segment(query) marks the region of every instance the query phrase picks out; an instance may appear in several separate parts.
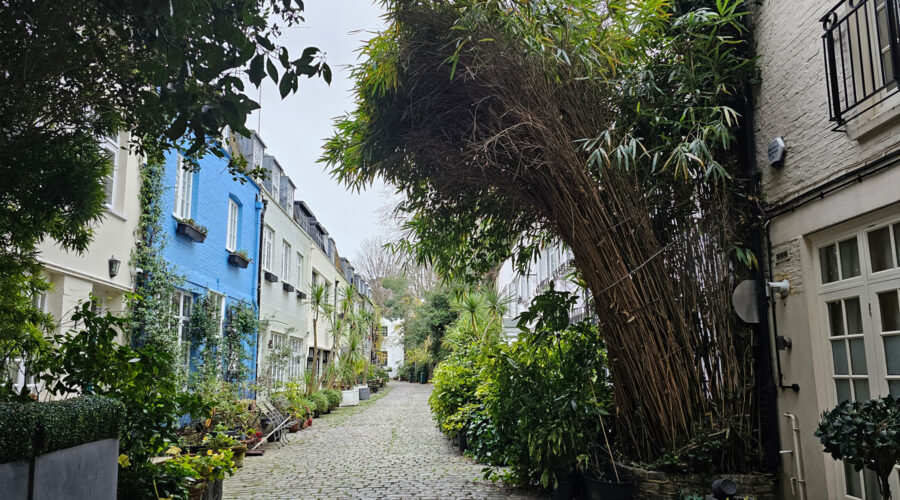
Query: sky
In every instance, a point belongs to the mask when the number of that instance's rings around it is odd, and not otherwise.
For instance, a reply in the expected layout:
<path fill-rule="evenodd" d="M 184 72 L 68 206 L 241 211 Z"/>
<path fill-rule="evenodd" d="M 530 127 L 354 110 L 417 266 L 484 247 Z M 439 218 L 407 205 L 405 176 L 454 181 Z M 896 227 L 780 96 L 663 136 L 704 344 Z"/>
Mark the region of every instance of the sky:
<path fill-rule="evenodd" d="M 327 173 L 324 165 L 318 162 L 325 139 L 332 135 L 334 118 L 354 109 L 348 65 L 357 62 L 357 49 L 383 25 L 381 8 L 370 0 L 310 0 L 304 2 L 306 23 L 301 27 L 286 29 L 279 42 L 287 47 L 292 58 L 297 58 L 305 47 L 314 46 L 324 51 L 333 73 L 332 84 L 328 86 L 322 78 L 300 79 L 298 92 L 281 99 L 276 86 L 271 80 L 265 79 L 261 91 L 261 109 L 248 118 L 247 127 L 258 131 L 266 145 L 267 154 L 274 155 L 297 187 L 295 198 L 305 201 L 335 240 L 340 255 L 353 260 L 364 239 L 382 232 L 380 215 L 392 191 L 380 182 L 359 194 L 347 190 Z M 254 90 L 247 93 L 254 98 Z"/>

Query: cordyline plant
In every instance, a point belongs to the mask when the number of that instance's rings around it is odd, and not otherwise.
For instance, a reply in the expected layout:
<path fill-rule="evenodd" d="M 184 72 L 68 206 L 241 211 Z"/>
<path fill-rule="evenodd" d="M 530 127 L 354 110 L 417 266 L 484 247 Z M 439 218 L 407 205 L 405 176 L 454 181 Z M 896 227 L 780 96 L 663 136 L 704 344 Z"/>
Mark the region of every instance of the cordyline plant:
<path fill-rule="evenodd" d="M 635 460 L 650 462 L 700 446 L 705 436 L 718 436 L 712 463 L 729 470 L 749 469 L 758 453 L 750 335 L 735 323 L 729 304 L 730 290 L 756 260 L 741 244 L 748 223 L 734 146 L 743 89 L 753 75 L 739 0 L 698 1 L 478 0 L 386 0 L 388 27 L 367 43 L 354 70 L 358 109 L 340 120 L 321 160 L 350 188 L 361 189 L 379 177 L 395 185 L 406 197 L 398 208 L 410 237 L 401 246 L 446 276 L 482 275 L 510 256 L 523 270 L 541 245 L 558 238 L 571 248 L 579 271 L 591 293 L 608 352 L 617 410 L 619 449 Z"/>

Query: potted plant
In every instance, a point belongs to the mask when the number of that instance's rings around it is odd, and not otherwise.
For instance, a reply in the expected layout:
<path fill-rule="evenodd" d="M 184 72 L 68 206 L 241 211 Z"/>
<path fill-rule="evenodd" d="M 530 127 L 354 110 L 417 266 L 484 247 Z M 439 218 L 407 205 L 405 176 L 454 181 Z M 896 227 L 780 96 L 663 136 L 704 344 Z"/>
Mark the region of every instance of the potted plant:
<path fill-rule="evenodd" d="M 889 478 L 896 465 L 900 463 L 900 399 L 889 396 L 862 402 L 843 402 L 833 409 L 824 413 L 815 434 L 824 446 L 824 451 L 831 454 L 834 459 L 843 461 L 851 465 L 857 471 L 867 468 L 873 471 L 878 476 L 880 493 L 884 499 L 890 500 L 891 496 Z"/>
<path fill-rule="evenodd" d="M 176 233 L 187 237 L 195 242 L 202 243 L 206 238 L 208 231 L 206 227 L 198 224 L 192 219 L 178 219 L 177 224 Z"/>
<path fill-rule="evenodd" d="M 230 253 L 228 257 L 228 263 L 233 266 L 240 268 L 247 268 L 252 259 L 250 259 L 247 250 L 238 250 Z"/>

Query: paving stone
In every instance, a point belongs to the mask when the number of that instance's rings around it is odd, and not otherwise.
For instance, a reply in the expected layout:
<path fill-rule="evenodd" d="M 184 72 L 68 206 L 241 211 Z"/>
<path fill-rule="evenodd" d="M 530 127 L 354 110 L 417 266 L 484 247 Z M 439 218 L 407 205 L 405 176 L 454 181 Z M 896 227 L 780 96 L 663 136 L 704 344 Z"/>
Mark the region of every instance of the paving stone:
<path fill-rule="evenodd" d="M 288 445 L 267 444 L 264 457 L 246 457 L 244 467 L 224 482 L 224 499 L 324 499 L 429 499 L 444 500 L 467 499 L 531 499 L 544 497 L 532 491 L 513 488 L 481 479 L 483 466 L 463 457 L 437 429 L 427 403 L 432 386 L 392 381 L 389 394 L 361 407 L 342 408 L 331 414 L 315 420 L 312 427 L 290 435 Z"/>

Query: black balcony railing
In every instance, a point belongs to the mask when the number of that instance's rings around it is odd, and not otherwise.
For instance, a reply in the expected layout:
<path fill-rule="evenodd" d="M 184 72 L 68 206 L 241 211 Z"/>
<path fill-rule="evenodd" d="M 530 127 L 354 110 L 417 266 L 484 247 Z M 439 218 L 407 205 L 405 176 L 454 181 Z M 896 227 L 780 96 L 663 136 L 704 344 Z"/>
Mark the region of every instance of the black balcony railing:
<path fill-rule="evenodd" d="M 825 32 L 822 36 L 826 70 L 830 119 L 837 123 L 836 129 L 840 128 L 849 120 L 868 110 L 898 91 L 897 78 L 900 68 L 900 43 L 897 38 L 900 33 L 898 0 L 842 0 L 821 18 Z"/>

